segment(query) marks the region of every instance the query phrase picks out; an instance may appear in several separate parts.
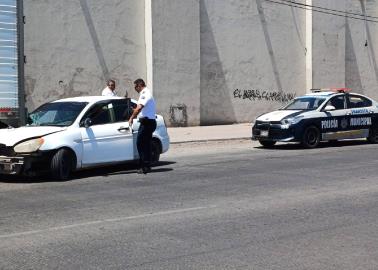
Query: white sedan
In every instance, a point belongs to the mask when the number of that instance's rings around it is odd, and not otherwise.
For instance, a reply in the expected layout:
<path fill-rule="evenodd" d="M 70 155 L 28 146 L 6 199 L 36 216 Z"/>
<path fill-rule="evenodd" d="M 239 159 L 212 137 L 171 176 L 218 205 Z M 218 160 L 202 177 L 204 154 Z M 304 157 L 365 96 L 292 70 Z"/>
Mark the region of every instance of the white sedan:
<path fill-rule="evenodd" d="M 42 172 L 50 172 L 55 179 L 63 180 L 68 179 L 73 171 L 85 168 L 110 164 L 121 163 L 127 161 L 138 160 L 139 156 L 136 147 L 136 136 L 139 126 L 139 122 L 134 120 L 133 126 L 129 128 L 128 119 L 132 110 L 136 105 L 134 100 L 117 97 L 88 96 L 62 99 L 42 105 L 28 116 L 28 124 L 24 127 L 4 129 L 0 130 L 0 174 L 15 174 L 32 176 Z M 169 138 L 163 116 L 157 115 L 157 128 L 153 134 L 152 149 L 152 162 L 158 162 L 161 153 L 168 151 L 169 145 Z"/>

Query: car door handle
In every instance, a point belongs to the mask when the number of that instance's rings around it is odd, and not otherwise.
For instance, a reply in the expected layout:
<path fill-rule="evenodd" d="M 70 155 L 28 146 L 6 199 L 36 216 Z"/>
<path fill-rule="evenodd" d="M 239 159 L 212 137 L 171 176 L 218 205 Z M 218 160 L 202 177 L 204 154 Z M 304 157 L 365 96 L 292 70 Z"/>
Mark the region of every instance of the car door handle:
<path fill-rule="evenodd" d="M 128 127 L 124 127 L 120 126 L 122 127 L 118 128 L 118 131 L 128 131 L 131 129 Z"/>

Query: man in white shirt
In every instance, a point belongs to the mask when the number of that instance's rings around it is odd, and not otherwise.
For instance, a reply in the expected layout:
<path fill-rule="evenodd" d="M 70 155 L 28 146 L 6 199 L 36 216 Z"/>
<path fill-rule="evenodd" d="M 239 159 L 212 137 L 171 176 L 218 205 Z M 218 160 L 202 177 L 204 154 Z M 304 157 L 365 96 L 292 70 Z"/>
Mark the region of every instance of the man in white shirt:
<path fill-rule="evenodd" d="M 140 168 L 137 173 L 143 173 L 145 174 L 151 171 L 150 162 L 151 164 L 151 151 L 152 135 L 156 128 L 156 106 L 151 90 L 147 88 L 143 79 L 138 79 L 134 81 L 134 86 L 135 90 L 139 93 L 139 97 L 138 101 L 137 106 L 134 110 L 129 120 L 129 125 L 131 126 L 134 119 L 139 115 L 140 126 L 138 130 L 137 141 L 137 147 L 140 159 Z"/>
<path fill-rule="evenodd" d="M 102 96 L 117 96 L 117 94 L 115 90 L 115 81 L 110 79 L 110 80 L 107 81 L 107 86 L 102 92 Z"/>

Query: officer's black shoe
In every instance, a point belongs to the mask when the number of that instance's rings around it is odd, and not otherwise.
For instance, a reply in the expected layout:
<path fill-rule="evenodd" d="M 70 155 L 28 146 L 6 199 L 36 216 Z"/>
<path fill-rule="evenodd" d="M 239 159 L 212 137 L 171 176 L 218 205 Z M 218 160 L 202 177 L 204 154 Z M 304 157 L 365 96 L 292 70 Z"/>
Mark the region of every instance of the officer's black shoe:
<path fill-rule="evenodd" d="M 145 170 L 144 172 L 143 168 L 141 168 L 137 170 L 137 174 L 145 174 Z"/>

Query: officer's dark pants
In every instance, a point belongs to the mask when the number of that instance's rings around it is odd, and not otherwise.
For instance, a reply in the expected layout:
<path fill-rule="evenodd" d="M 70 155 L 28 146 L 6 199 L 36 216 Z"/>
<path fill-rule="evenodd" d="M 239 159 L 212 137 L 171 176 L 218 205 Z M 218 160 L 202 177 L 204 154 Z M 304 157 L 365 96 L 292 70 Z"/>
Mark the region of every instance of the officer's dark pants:
<path fill-rule="evenodd" d="M 145 167 L 149 167 L 151 162 L 151 151 L 152 135 L 156 128 L 156 120 L 152 119 L 144 118 L 142 118 L 138 121 L 140 121 L 140 126 L 138 131 L 137 140 L 137 148 L 140 158 L 140 165 L 142 168 Z"/>

